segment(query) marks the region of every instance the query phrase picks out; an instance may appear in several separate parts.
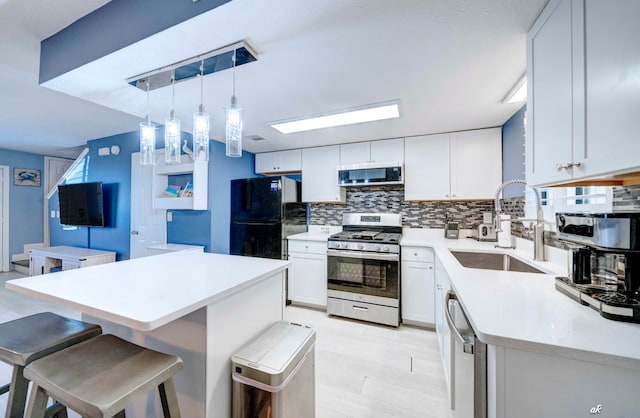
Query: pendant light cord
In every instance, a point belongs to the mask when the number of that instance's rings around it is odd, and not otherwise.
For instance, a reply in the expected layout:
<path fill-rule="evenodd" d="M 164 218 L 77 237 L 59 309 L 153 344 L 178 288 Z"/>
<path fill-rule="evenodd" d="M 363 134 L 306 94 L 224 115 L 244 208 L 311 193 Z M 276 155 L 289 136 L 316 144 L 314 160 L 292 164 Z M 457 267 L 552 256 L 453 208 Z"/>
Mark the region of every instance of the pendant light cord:
<path fill-rule="evenodd" d="M 171 119 L 174 119 L 175 99 L 175 67 L 172 72 L 172 100 L 170 116 Z"/>
<path fill-rule="evenodd" d="M 150 125 L 150 84 L 148 79 L 147 81 L 147 120 L 147 124 Z"/>
<path fill-rule="evenodd" d="M 203 113 L 204 111 L 203 100 L 203 86 L 204 66 L 204 61 L 201 61 L 200 69 L 201 89 L 201 97 L 200 110 L 199 108 L 200 113 Z"/>
<path fill-rule="evenodd" d="M 235 96 L 236 78 L 236 62 L 237 60 L 236 55 L 236 51 L 234 48 L 234 52 L 232 60 L 233 60 L 233 96 Z"/>

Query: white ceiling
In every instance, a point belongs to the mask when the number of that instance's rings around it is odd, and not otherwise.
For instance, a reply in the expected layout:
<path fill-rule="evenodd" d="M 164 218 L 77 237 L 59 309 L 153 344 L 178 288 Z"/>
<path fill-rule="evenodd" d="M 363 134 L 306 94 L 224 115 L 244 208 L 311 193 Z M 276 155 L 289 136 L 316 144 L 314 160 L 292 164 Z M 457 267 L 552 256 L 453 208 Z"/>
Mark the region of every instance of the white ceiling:
<path fill-rule="evenodd" d="M 526 33 L 548 0 L 302 0 L 236 0 L 46 82 L 46 87 L 38 86 L 39 42 L 84 15 L 105 4 L 106 0 L 58 0 L 50 3 L 39 0 L 0 0 L 0 148 L 59 155 L 96 138 L 135 130 L 146 112 L 146 93 L 127 84 L 126 79 L 244 39 L 259 53 L 258 61 L 237 68 L 236 96 L 244 111 L 244 134 L 264 137 L 267 141 L 255 142 L 245 138 L 245 149 L 256 152 L 471 129 L 502 125 L 522 104 L 502 105 L 501 100 L 526 70 Z M 266 122 L 331 111 L 399 98 L 402 112 L 398 119 L 285 135 L 267 126 Z M 204 106 L 212 119 L 211 138 L 224 139 L 224 111 L 232 92 L 232 71 L 224 71 L 205 76 Z M 199 81 L 195 79 L 176 84 L 176 114 L 182 121 L 183 130 L 191 131 L 191 118 L 199 103 Z M 151 119 L 162 124 L 171 107 L 171 87 L 151 91 Z"/>

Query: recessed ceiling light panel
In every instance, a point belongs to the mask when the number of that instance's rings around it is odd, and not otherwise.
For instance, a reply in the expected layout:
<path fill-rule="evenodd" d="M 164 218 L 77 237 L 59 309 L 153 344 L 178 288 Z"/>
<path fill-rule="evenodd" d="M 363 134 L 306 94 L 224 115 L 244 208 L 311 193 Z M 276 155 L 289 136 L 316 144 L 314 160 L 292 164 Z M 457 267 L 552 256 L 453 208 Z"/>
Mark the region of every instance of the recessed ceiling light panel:
<path fill-rule="evenodd" d="M 388 119 L 399 117 L 399 101 L 395 100 L 352 108 L 339 111 L 315 115 L 292 119 L 278 121 L 267 123 L 272 127 L 285 134 L 319 129 Z"/>

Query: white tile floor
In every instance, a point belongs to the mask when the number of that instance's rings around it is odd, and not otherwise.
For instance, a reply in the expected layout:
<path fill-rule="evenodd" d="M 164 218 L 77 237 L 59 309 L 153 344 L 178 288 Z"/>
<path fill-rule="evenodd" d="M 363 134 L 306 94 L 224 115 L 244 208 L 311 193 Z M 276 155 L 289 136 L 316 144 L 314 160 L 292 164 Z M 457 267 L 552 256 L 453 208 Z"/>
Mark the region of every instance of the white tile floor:
<path fill-rule="evenodd" d="M 317 333 L 316 348 L 316 418 L 385 418 L 389 417 L 412 418 L 445 418 L 451 416 L 448 408 L 445 382 L 438 351 L 436 335 L 433 331 L 403 326 L 398 329 L 328 316 L 323 312 L 317 310 L 288 306 L 285 312 L 285 319 L 294 322 L 303 323 L 314 328 Z M 0 322 L 6 321 L 42 311 L 48 311 L 79 319 L 77 312 L 34 299 L 5 289 L 4 281 L 23 276 L 16 272 L 0 273 Z M 11 368 L 0 362 L 0 384 L 10 381 Z M 6 408 L 6 394 L 0 397 L 0 416 Z M 79 417 L 70 410 L 69 418 Z"/>

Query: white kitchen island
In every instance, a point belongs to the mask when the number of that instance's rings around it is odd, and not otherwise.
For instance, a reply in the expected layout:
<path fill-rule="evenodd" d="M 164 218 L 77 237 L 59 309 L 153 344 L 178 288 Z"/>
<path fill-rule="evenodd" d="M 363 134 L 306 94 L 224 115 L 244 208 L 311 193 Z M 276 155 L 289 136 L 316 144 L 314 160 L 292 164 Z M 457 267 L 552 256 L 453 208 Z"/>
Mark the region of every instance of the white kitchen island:
<path fill-rule="evenodd" d="M 177 252 L 8 281 L 6 288 L 82 312 L 83 319 L 101 324 L 105 333 L 112 333 L 143 346 L 181 356 L 185 368 L 174 377 L 180 406 L 183 417 L 229 417 L 231 413 L 231 382 L 230 357 L 239 349 L 283 317 L 284 301 L 284 274 L 290 263 L 286 261 L 195 252 Z M 153 417 L 162 415 L 157 394 L 150 394 L 148 400 L 133 405 L 127 416 L 140 417 Z"/>

